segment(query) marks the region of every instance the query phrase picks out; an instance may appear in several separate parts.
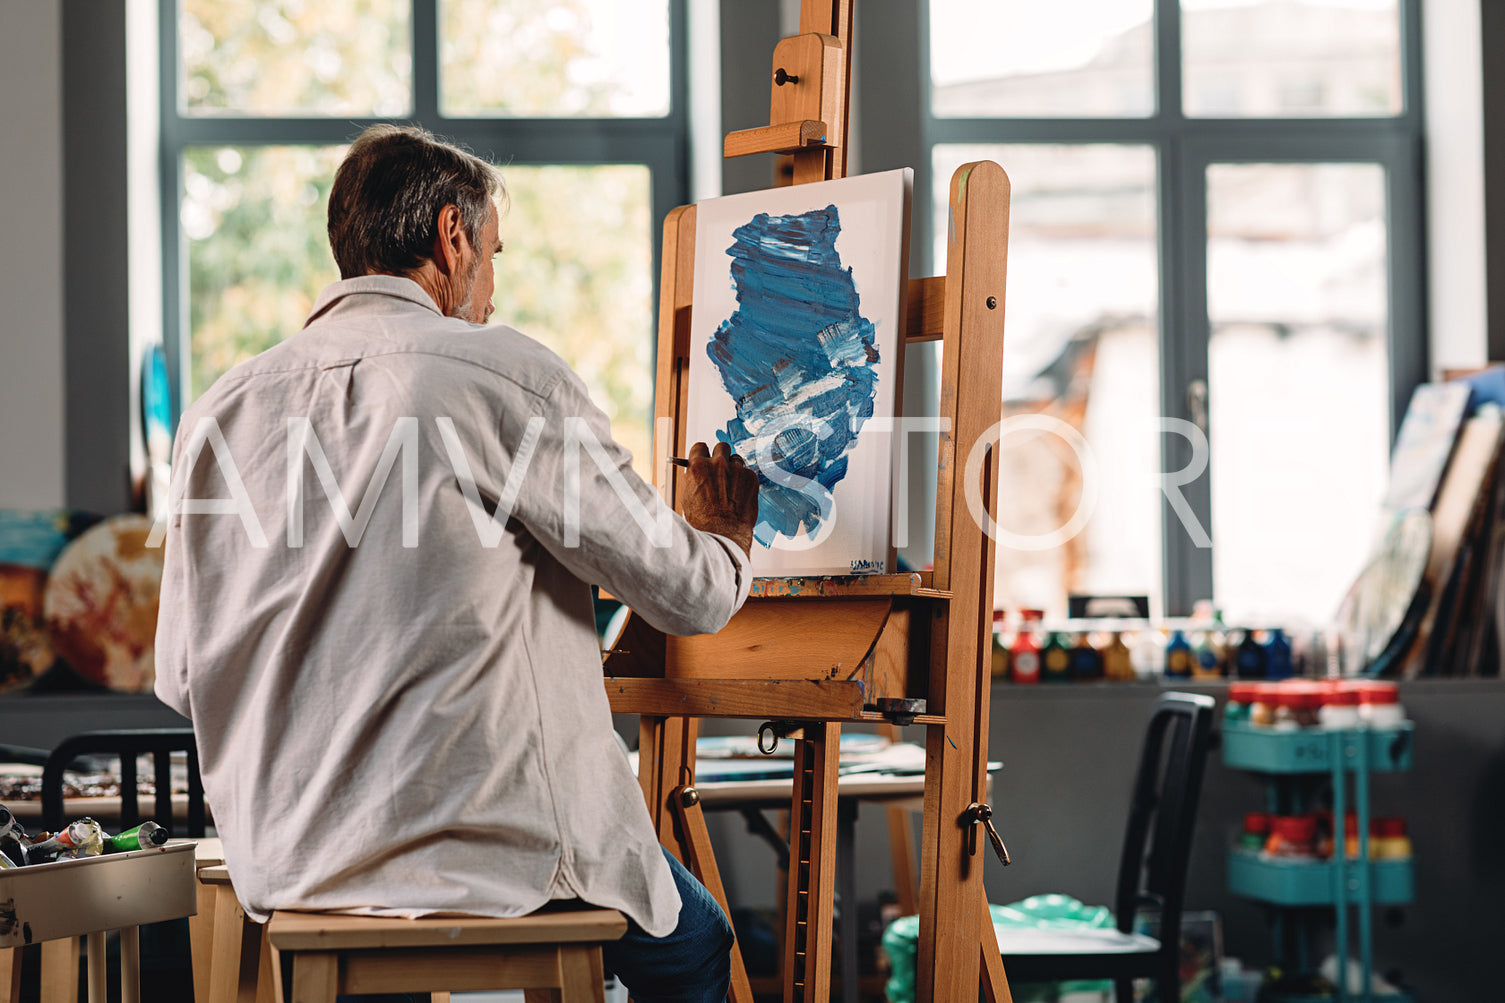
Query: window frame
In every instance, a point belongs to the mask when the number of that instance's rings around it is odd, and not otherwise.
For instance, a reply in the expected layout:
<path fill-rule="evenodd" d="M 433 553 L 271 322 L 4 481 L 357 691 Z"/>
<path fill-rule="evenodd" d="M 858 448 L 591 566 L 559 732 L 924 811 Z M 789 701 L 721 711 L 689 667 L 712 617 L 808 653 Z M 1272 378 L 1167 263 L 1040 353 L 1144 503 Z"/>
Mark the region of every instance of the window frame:
<path fill-rule="evenodd" d="M 398 117 L 186 115 L 179 108 L 178 26 L 179 0 L 159 0 L 159 141 L 162 275 L 163 341 L 174 404 L 174 425 L 190 399 L 187 246 L 179 221 L 183 192 L 182 154 L 187 147 L 210 145 L 245 146 L 324 146 L 348 144 L 365 128 L 380 123 L 419 125 L 503 166 L 540 166 L 644 165 L 650 169 L 652 226 L 650 232 L 654 322 L 650 337 L 651 365 L 655 364 L 662 222 L 671 209 L 688 201 L 690 172 L 686 0 L 669 0 L 670 109 L 666 116 L 642 118 L 449 117 L 440 113 L 439 0 L 411 0 L 412 105 L 409 115 Z"/>
<path fill-rule="evenodd" d="M 1194 117 L 1183 114 L 1180 0 L 1153 0 L 1155 112 L 1137 118 L 941 118 L 932 114 L 929 1 L 918 5 L 919 143 L 916 183 L 914 230 L 924 236 L 913 248 L 934 275 L 945 266 L 931 259 L 931 152 L 937 144 L 965 143 L 1056 144 L 1120 143 L 1151 146 L 1157 161 L 1157 264 L 1159 275 L 1160 390 L 1162 415 L 1192 420 L 1187 391 L 1198 381 L 1207 384 L 1210 325 L 1207 308 L 1206 167 L 1226 163 L 1369 163 L 1384 168 L 1388 241 L 1386 262 L 1389 303 L 1386 337 L 1389 368 L 1389 436 L 1391 441 L 1414 387 L 1428 378 L 1428 349 L 1423 156 L 1424 118 L 1420 0 L 1399 0 L 1402 109 L 1394 116 L 1296 118 Z M 1162 595 L 1165 616 L 1189 616 L 1195 600 L 1213 595 L 1213 548 L 1197 548 L 1167 499 L 1162 497 Z M 1212 536 L 1211 455 L 1208 469 L 1182 490 L 1204 529 Z M 1191 443 L 1179 435 L 1163 435 L 1160 446 L 1162 470 L 1175 472 L 1191 463 Z"/>

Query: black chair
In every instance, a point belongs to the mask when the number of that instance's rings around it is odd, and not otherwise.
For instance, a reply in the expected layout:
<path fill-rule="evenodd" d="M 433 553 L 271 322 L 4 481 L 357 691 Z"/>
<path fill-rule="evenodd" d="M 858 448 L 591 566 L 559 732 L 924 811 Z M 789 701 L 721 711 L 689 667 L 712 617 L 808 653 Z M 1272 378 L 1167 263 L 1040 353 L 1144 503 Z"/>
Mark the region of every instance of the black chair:
<path fill-rule="evenodd" d="M 145 820 L 139 810 L 137 783 L 137 756 L 152 754 L 156 789 L 154 820 L 168 829 L 173 836 L 205 837 L 207 825 L 204 792 L 192 728 L 172 729 L 129 729 L 89 732 L 67 738 L 51 751 L 43 768 L 42 787 L 43 825 L 54 832 L 65 824 L 63 788 L 63 772 L 82 756 L 109 756 L 118 758 L 120 765 L 120 828 L 127 829 Z M 186 752 L 188 769 L 188 804 L 183 832 L 174 824 L 171 782 L 171 755 L 176 752 Z"/>
<path fill-rule="evenodd" d="M 1180 998 L 1180 931 L 1185 880 L 1206 756 L 1211 745 L 1215 700 L 1205 695 L 1166 693 L 1157 701 L 1150 719 L 1137 774 L 1122 853 L 1115 906 L 1117 930 L 1057 931 L 1026 931 L 1006 937 L 1001 953 L 1011 983 L 1113 979 L 1118 1003 L 1133 1001 L 1132 979 L 1153 979 L 1159 1003 L 1177 1003 Z M 1159 939 L 1133 933 L 1136 913 L 1145 908 L 1159 910 Z"/>

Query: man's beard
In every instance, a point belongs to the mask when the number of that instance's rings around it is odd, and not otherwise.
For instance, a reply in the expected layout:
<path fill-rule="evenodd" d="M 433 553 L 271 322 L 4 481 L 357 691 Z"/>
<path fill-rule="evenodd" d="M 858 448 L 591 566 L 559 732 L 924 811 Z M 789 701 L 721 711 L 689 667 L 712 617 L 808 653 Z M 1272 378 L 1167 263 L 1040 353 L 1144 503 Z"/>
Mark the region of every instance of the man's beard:
<path fill-rule="evenodd" d="M 461 278 L 461 284 L 465 291 L 465 299 L 454 307 L 448 316 L 464 320 L 473 323 L 484 323 L 484 317 L 479 321 L 473 320 L 471 316 L 475 291 L 475 281 L 480 264 L 480 256 L 474 256 L 466 272 Z"/>

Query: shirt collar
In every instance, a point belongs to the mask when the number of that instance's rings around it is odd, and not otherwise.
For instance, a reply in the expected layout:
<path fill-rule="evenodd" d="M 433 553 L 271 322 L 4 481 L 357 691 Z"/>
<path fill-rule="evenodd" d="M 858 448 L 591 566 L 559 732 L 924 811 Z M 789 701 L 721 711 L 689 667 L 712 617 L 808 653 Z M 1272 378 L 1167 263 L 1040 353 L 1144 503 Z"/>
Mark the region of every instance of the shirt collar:
<path fill-rule="evenodd" d="M 336 281 L 325 288 L 316 301 L 304 324 L 305 328 L 332 309 L 336 304 L 348 297 L 363 295 L 385 296 L 410 302 L 442 316 L 435 302 L 423 288 L 411 279 L 390 275 L 368 275 Z"/>

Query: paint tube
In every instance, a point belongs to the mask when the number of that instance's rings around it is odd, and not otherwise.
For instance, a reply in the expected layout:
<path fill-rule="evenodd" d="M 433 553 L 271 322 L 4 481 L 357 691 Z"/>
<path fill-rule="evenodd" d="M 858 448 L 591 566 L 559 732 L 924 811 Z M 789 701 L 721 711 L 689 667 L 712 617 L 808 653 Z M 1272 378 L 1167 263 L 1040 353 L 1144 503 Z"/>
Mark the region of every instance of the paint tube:
<path fill-rule="evenodd" d="M 104 852 L 110 853 L 152 848 L 164 844 L 169 837 L 168 831 L 153 821 L 147 821 L 138 826 L 104 839 Z"/>
<path fill-rule="evenodd" d="M 27 860 L 25 846 L 26 834 L 24 828 L 7 808 L 0 806 L 0 868 L 18 867 L 24 865 Z"/>
<path fill-rule="evenodd" d="M 27 848 L 27 863 L 33 864 L 60 856 L 77 857 L 97 856 L 103 852 L 103 831 L 98 822 L 89 817 L 75 821 L 50 838 L 31 843 Z"/>

